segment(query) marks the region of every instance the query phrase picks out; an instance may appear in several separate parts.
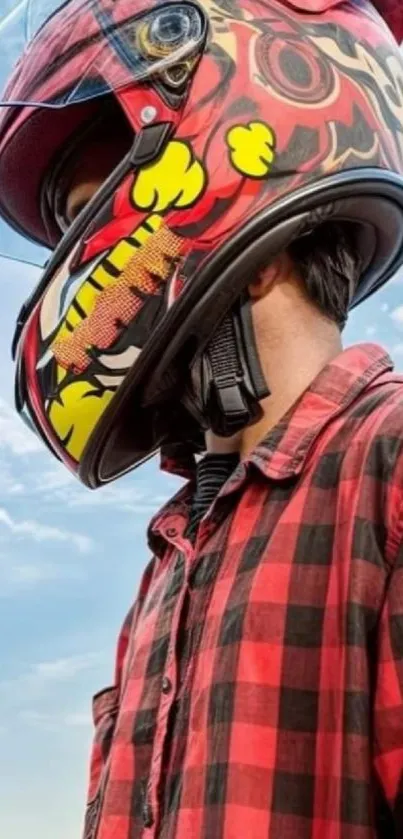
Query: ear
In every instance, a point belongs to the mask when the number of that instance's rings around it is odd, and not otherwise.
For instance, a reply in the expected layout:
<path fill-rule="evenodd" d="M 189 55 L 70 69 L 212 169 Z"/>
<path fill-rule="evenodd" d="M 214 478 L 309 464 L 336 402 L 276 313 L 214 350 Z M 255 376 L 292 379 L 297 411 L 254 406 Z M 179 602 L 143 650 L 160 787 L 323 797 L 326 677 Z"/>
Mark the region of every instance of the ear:
<path fill-rule="evenodd" d="M 403 5 L 402 0 L 372 0 L 373 5 L 384 19 L 394 35 L 398 43 L 401 44 L 403 40 Z"/>
<path fill-rule="evenodd" d="M 289 277 L 293 267 L 290 258 L 286 252 L 282 252 L 265 268 L 258 274 L 255 280 L 248 285 L 248 290 L 249 296 L 252 301 L 261 299 L 267 295 L 276 282 L 283 280 Z"/>

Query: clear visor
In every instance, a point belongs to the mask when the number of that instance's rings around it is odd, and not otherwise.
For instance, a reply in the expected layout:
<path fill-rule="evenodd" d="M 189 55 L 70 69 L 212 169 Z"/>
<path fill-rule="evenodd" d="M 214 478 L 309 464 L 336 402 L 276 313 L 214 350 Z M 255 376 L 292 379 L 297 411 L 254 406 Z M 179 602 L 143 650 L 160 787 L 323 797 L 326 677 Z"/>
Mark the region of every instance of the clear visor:
<path fill-rule="evenodd" d="M 203 45 L 206 32 L 206 20 L 200 8 L 190 2 L 165 2 L 150 9 L 149 0 L 69 0 L 63 4 L 58 0 L 24 0 L 0 18 L 0 106 L 17 106 L 22 105 L 58 108 L 92 99 L 159 75 L 165 83 L 174 88 L 180 88 L 189 76 L 189 72 Z"/>
<path fill-rule="evenodd" d="M 23 237 L 20 233 L 13 230 L 4 222 L 0 219 L 0 283 L 2 282 L 3 274 L 13 270 L 13 266 L 7 263 L 10 261 L 37 267 L 42 268 L 50 257 L 51 252 L 44 247 L 39 246 Z M 25 268 L 21 267 L 21 273 Z"/>

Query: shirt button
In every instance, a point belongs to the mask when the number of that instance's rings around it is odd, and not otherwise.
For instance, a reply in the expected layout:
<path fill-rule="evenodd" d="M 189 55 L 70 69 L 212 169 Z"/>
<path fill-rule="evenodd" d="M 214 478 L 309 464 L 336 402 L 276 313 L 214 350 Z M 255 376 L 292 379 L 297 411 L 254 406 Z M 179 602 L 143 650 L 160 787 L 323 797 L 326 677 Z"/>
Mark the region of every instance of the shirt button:
<path fill-rule="evenodd" d="M 147 790 L 145 782 L 142 782 L 142 796 L 143 800 L 142 805 L 142 817 L 143 823 L 146 828 L 149 828 L 153 826 L 154 820 L 152 810 L 150 803 L 148 799 Z"/>
<path fill-rule="evenodd" d="M 146 802 L 143 807 L 143 823 L 146 828 L 151 828 L 153 825 L 154 821 L 150 805 Z"/>
<path fill-rule="evenodd" d="M 162 693 L 167 694 L 171 691 L 172 687 L 172 683 L 170 679 L 166 676 L 164 676 L 162 682 Z"/>
<path fill-rule="evenodd" d="M 171 527 L 167 529 L 167 535 L 169 538 L 173 538 L 177 536 L 178 532 L 176 528 L 172 527 Z"/>

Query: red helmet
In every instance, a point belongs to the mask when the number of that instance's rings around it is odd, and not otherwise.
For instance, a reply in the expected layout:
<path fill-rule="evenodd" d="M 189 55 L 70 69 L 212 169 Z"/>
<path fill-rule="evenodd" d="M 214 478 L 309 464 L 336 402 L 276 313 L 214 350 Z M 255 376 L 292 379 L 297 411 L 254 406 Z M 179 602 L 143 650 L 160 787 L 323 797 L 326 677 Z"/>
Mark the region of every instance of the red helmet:
<path fill-rule="evenodd" d="M 130 470 L 160 447 L 182 443 L 196 449 L 205 426 L 227 435 L 257 418 L 259 401 L 267 391 L 257 360 L 245 290 L 251 275 L 282 249 L 326 220 L 346 220 L 354 224 L 365 267 L 353 304 L 358 303 L 386 282 L 403 263 L 403 59 L 386 19 L 399 39 L 403 36 L 402 17 L 397 3 L 377 2 L 384 19 L 367 0 L 173 0 L 68 0 L 47 18 L 38 4 L 40 26 L 27 46 L 7 86 L 0 114 L 0 214 L 22 234 L 55 250 L 38 287 L 20 314 L 15 341 L 17 361 L 17 405 L 56 455 L 89 486 L 96 487 Z M 131 142 L 125 157 L 63 236 L 57 223 L 63 166 L 87 132 L 101 132 L 123 114 Z"/>

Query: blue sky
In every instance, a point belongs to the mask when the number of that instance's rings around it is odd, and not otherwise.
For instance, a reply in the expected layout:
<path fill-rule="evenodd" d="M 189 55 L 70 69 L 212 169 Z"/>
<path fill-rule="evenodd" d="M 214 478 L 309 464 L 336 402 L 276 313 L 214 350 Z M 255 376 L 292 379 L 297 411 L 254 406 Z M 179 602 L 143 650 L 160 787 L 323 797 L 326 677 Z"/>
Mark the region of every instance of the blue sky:
<path fill-rule="evenodd" d="M 36 281 L 37 269 L 0 259 L 2 302 L 0 309 L 0 769 L 0 836 L 20 839 L 79 839 L 81 833 L 91 732 L 91 696 L 112 681 L 115 643 L 121 622 L 134 597 L 147 556 L 145 533 L 150 515 L 177 489 L 178 481 L 158 473 L 157 463 L 151 462 L 136 473 L 95 494 L 83 488 L 59 466 L 13 412 L 13 370 L 9 354 L 15 316 Z M 345 344 L 371 340 L 386 346 L 403 372 L 403 276 L 353 314 L 345 334 Z M 17 238 L 0 223 L 0 249 L 33 260 L 41 257 L 32 246 L 21 246 Z M 15 0 L 0 0 L 0 14 L 15 4 Z"/>
<path fill-rule="evenodd" d="M 91 730 L 90 719 L 90 696 L 112 680 L 114 646 L 119 626 L 134 596 L 147 556 L 145 529 L 151 513 L 178 487 L 175 479 L 159 474 L 155 463 L 148 464 L 138 472 L 97 493 L 85 490 L 57 464 L 14 414 L 12 406 L 13 371 L 9 351 L 15 315 L 34 282 L 37 270 L 0 259 L 2 302 L 0 313 L 0 804 L 0 835 L 20 839 L 73 839 L 80 836 Z M 403 276 L 391 282 L 388 288 L 353 314 L 345 335 L 346 345 L 358 341 L 374 341 L 387 347 L 403 371 Z M 9 238 L 3 228 L 0 239 Z"/>
<path fill-rule="evenodd" d="M 0 259 L 2 302 L 0 310 L 0 738 L 0 836 L 15 839 L 70 839 L 80 837 L 90 738 L 90 696 L 111 682 L 115 641 L 121 622 L 133 599 L 147 558 L 145 531 L 149 516 L 179 487 L 176 479 L 159 475 L 155 463 L 147 464 L 140 472 L 96 494 L 86 490 L 54 461 L 14 414 L 12 407 L 13 372 L 9 350 L 15 315 L 34 282 L 36 270 Z"/>

